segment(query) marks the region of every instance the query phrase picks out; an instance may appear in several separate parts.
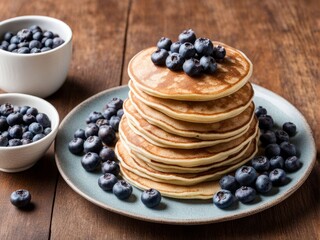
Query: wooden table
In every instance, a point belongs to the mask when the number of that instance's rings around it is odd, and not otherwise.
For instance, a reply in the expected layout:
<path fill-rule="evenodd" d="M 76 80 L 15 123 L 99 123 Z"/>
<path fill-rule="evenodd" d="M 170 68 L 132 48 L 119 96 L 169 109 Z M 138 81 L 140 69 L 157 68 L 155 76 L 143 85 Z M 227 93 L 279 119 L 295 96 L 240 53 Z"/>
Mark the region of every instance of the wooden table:
<path fill-rule="evenodd" d="M 187 28 L 193 28 L 199 36 L 204 36 L 224 42 L 245 52 L 254 64 L 253 82 L 271 90 L 284 97 L 299 109 L 307 119 L 313 131 L 318 151 L 320 147 L 320 103 L 319 99 L 320 85 L 319 59 L 320 53 L 320 16 L 318 0 L 298 1 L 280 1 L 276 0 L 268 1 L 251 0 L 241 1 L 231 0 L 223 1 L 197 0 L 172 1 L 140 0 L 88 1 L 68 0 L 28 1 L 18 0 L 12 1 L 0 0 L 0 20 L 22 15 L 46 15 L 58 18 L 69 24 L 73 31 L 74 53 L 67 81 L 60 90 L 46 99 L 56 106 L 62 119 L 76 106 L 85 99 L 103 90 L 128 83 L 127 64 L 133 55 L 144 48 L 154 45 L 162 35 L 175 39 L 180 32 Z M 12 174 L 0 173 L 0 239 L 176 239 L 320 239 L 320 175 L 319 156 L 311 174 L 302 187 L 286 200 L 276 206 L 255 215 L 232 221 L 208 225 L 192 226 L 178 226 L 150 223 L 128 218 L 105 210 L 87 201 L 72 190 L 60 176 L 55 164 L 53 146 L 47 153 L 33 168 L 24 172 Z M 11 192 L 19 188 L 27 188 L 32 192 L 34 208 L 26 211 L 18 210 L 10 204 L 9 199 Z"/>

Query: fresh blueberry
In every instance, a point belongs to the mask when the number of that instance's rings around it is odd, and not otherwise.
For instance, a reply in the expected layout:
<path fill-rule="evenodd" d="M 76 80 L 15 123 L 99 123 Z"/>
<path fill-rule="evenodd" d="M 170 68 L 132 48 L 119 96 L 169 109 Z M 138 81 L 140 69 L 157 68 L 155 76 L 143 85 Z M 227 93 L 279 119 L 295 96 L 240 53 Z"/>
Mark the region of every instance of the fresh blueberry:
<path fill-rule="evenodd" d="M 36 116 L 38 113 L 38 112 L 37 108 L 32 107 L 28 108 L 28 110 L 26 112 L 26 114 L 30 114 L 36 117 Z"/>
<path fill-rule="evenodd" d="M 18 53 L 21 54 L 26 54 L 30 53 L 30 49 L 27 47 L 22 47 L 18 49 Z"/>
<path fill-rule="evenodd" d="M 33 141 L 29 139 L 21 139 L 22 145 L 24 145 L 32 143 Z"/>
<path fill-rule="evenodd" d="M 143 204 L 149 208 L 153 208 L 158 206 L 160 204 L 161 200 L 162 197 L 160 192 L 158 190 L 151 188 L 147 190 L 144 190 L 141 195 L 141 200 Z"/>
<path fill-rule="evenodd" d="M 51 127 L 51 122 L 48 116 L 44 113 L 38 113 L 36 116 L 36 118 L 37 122 L 43 126 L 43 128 Z"/>
<path fill-rule="evenodd" d="M 13 105 L 6 103 L 4 105 L 3 103 L 0 107 L 0 114 L 3 116 L 7 116 L 12 113 L 14 112 L 14 108 Z"/>
<path fill-rule="evenodd" d="M 45 31 L 43 34 L 43 36 L 49 38 L 53 38 L 54 36 L 53 32 L 49 31 Z"/>
<path fill-rule="evenodd" d="M 30 114 L 27 114 L 23 115 L 23 122 L 28 125 L 29 125 L 34 122 L 36 122 L 36 117 L 34 115 Z"/>
<path fill-rule="evenodd" d="M 50 48 L 51 49 L 53 45 L 53 39 L 49 38 L 45 41 L 44 46 Z"/>
<path fill-rule="evenodd" d="M 133 189 L 131 185 L 125 181 L 123 180 L 119 180 L 113 187 L 113 192 L 116 196 L 117 198 L 122 200 L 127 199 L 131 196 Z"/>
<path fill-rule="evenodd" d="M 256 192 L 254 188 L 246 186 L 243 186 L 236 190 L 235 195 L 238 200 L 243 203 L 247 203 L 251 202 L 255 199 L 256 195 Z"/>
<path fill-rule="evenodd" d="M 36 135 L 37 134 L 39 134 L 43 132 L 43 126 L 40 124 L 36 122 L 34 122 L 30 124 L 28 130 L 31 132 Z"/>
<path fill-rule="evenodd" d="M 10 202 L 15 206 L 19 208 L 23 208 L 29 205 L 31 201 L 31 195 L 29 191 L 24 189 L 20 189 L 11 193 L 10 198 Z"/>
<path fill-rule="evenodd" d="M 43 47 L 43 49 L 42 47 L 40 51 L 43 52 L 50 51 L 52 49 L 49 47 Z"/>
<path fill-rule="evenodd" d="M 108 160 L 111 161 L 115 161 L 117 159 L 116 156 L 116 155 L 113 149 L 106 146 L 103 146 L 103 147 L 99 153 L 99 155 L 101 158 L 103 162 L 108 161 Z"/>
<path fill-rule="evenodd" d="M 204 71 L 205 72 L 209 74 L 213 74 L 217 69 L 217 64 L 214 58 L 210 56 L 202 56 L 200 60 L 200 63 Z"/>
<path fill-rule="evenodd" d="M 10 39 L 15 35 L 11 32 L 5 32 L 3 36 L 3 39 L 6 41 L 10 41 Z"/>
<path fill-rule="evenodd" d="M 40 31 L 33 33 L 33 37 L 31 37 L 35 40 L 40 41 L 41 40 L 43 36 L 42 32 L 38 32 Z"/>
<path fill-rule="evenodd" d="M 195 48 L 197 53 L 201 56 L 210 56 L 213 52 L 213 45 L 209 38 L 199 38 L 195 40 L 194 46 Z"/>
<path fill-rule="evenodd" d="M 1 136 L 5 137 L 9 139 L 11 138 L 8 131 L 3 131 L 2 133 L 1 131 Z"/>
<path fill-rule="evenodd" d="M 7 48 L 8 51 L 11 52 L 12 52 L 18 48 L 17 44 L 13 43 L 11 43 Z"/>
<path fill-rule="evenodd" d="M 280 146 L 278 144 L 274 143 L 275 144 L 270 144 L 266 146 L 265 151 L 265 153 L 266 157 L 270 159 L 271 158 L 275 156 L 279 156 L 281 152 Z"/>
<path fill-rule="evenodd" d="M 44 45 L 45 41 L 49 38 L 45 37 L 42 37 L 41 42 L 42 45 Z"/>
<path fill-rule="evenodd" d="M 24 132 L 22 135 L 22 139 L 27 139 L 32 140 L 34 136 L 34 134 L 32 132 L 28 131 Z"/>
<path fill-rule="evenodd" d="M 112 190 L 114 186 L 118 181 L 117 177 L 111 173 L 103 173 L 105 174 L 98 178 L 98 184 L 102 190 L 103 189 L 105 191 L 110 191 Z"/>
<path fill-rule="evenodd" d="M 271 181 L 274 186 L 280 186 L 285 184 L 286 180 L 286 174 L 284 170 L 282 169 L 277 168 L 273 170 L 269 173 L 269 177 Z"/>
<path fill-rule="evenodd" d="M 114 108 L 116 111 L 122 108 L 123 106 L 123 100 L 119 98 L 115 97 L 111 99 L 112 100 L 108 102 L 106 106 L 108 108 Z M 116 114 L 115 112 L 114 116 Z"/>
<path fill-rule="evenodd" d="M 173 52 L 178 53 L 179 53 L 179 49 L 182 43 L 179 41 L 172 43 L 171 47 L 170 48 L 171 53 L 175 53 Z"/>
<path fill-rule="evenodd" d="M 287 158 L 292 156 L 296 156 L 297 154 L 296 146 L 294 144 L 287 142 L 282 142 L 280 145 L 281 153 L 281 155 L 283 158 Z"/>
<path fill-rule="evenodd" d="M 1 45 L 7 48 L 10 44 L 9 42 L 4 40 L 4 41 L 1 42 Z"/>
<path fill-rule="evenodd" d="M 1 147 L 6 146 L 8 146 L 9 142 L 8 138 L 5 136 L 0 135 L 0 145 Z"/>
<path fill-rule="evenodd" d="M 74 134 L 74 138 L 80 138 L 84 140 L 86 139 L 85 132 L 85 130 L 81 129 L 77 129 Z"/>
<path fill-rule="evenodd" d="M 34 135 L 34 136 L 32 140 L 34 142 L 35 142 L 45 137 L 46 135 L 42 133 L 41 133 Z"/>
<path fill-rule="evenodd" d="M 92 152 L 88 152 L 82 157 L 81 162 L 82 167 L 85 169 L 85 170 L 90 172 L 93 171 L 98 168 L 99 164 L 100 166 L 101 159 L 97 153 Z"/>
<path fill-rule="evenodd" d="M 181 43 L 190 42 L 190 43 L 194 43 L 196 41 L 196 37 L 195 32 L 191 29 L 187 29 L 189 30 L 185 30 L 181 33 L 180 33 L 178 38 Z"/>
<path fill-rule="evenodd" d="M 124 113 L 124 110 L 123 109 L 119 109 L 117 112 L 117 116 L 121 119 Z"/>
<path fill-rule="evenodd" d="M 270 161 L 270 169 L 272 170 L 278 168 L 283 168 L 284 166 L 284 159 L 280 156 L 275 156 L 271 158 L 270 157 L 269 163 Z"/>
<path fill-rule="evenodd" d="M 54 39 L 53 37 L 53 44 L 52 48 L 55 48 L 63 44 L 64 42 L 64 40 L 63 39 L 59 37 L 55 37 Z"/>
<path fill-rule="evenodd" d="M 219 182 L 221 189 L 223 189 L 228 190 L 234 193 L 239 187 L 239 183 L 236 180 L 234 176 L 230 175 L 226 175 L 222 177 Z"/>
<path fill-rule="evenodd" d="M 94 123 L 90 123 L 86 126 L 85 131 L 85 137 L 88 138 L 90 136 L 97 136 L 99 131 L 99 127 Z"/>
<path fill-rule="evenodd" d="M 157 49 L 153 54 L 152 52 L 151 58 L 152 62 L 156 65 L 161 66 L 165 66 L 166 59 L 169 55 L 168 51 L 164 49 Z"/>
<path fill-rule="evenodd" d="M 29 48 L 29 43 L 30 42 L 21 42 L 18 44 L 18 48 Z M 29 50 L 30 50 L 31 49 L 29 49 Z"/>
<path fill-rule="evenodd" d="M 105 173 L 111 173 L 117 177 L 120 172 L 120 168 L 119 164 L 114 161 L 106 160 L 108 161 L 103 162 L 101 168 L 102 172 Z"/>
<path fill-rule="evenodd" d="M 266 156 L 257 156 L 255 157 L 251 160 L 251 162 L 252 166 L 255 170 L 260 172 L 267 171 L 269 170 L 270 164 L 270 163 Z"/>
<path fill-rule="evenodd" d="M 270 130 L 266 130 L 265 132 L 261 133 L 260 137 L 260 141 L 263 147 L 264 145 L 264 147 L 270 144 L 276 143 L 277 141 L 276 135 L 274 131 Z"/>
<path fill-rule="evenodd" d="M 179 53 L 182 57 L 186 59 L 193 58 L 195 56 L 196 52 L 196 50 L 193 44 L 189 42 L 186 42 L 182 44 L 179 49 Z"/>
<path fill-rule="evenodd" d="M 18 146 L 22 145 L 22 143 L 20 139 L 13 138 L 15 139 L 10 139 L 9 142 L 9 144 L 7 145 L 12 146 Z"/>
<path fill-rule="evenodd" d="M 21 113 L 17 112 L 14 112 L 10 114 L 7 117 L 7 122 L 9 126 L 12 126 L 17 124 L 21 124 L 23 121 L 23 115 Z"/>
<path fill-rule="evenodd" d="M 212 54 L 213 58 L 217 59 L 215 60 L 219 59 L 223 59 L 226 55 L 226 51 L 224 47 L 219 45 L 214 47 L 213 46 L 213 50 Z"/>
<path fill-rule="evenodd" d="M 302 165 L 298 157 L 294 156 L 290 157 L 285 160 L 285 167 L 286 171 L 291 172 L 297 171 L 301 166 Z"/>
<path fill-rule="evenodd" d="M 10 137 L 13 138 L 21 139 L 22 138 L 23 130 L 22 132 L 22 127 L 19 125 L 15 125 L 11 127 L 8 130 Z"/>
<path fill-rule="evenodd" d="M 95 122 L 99 119 L 104 119 L 104 117 L 101 112 L 100 112 L 95 111 L 91 112 L 86 120 L 86 123 L 97 123 Z"/>
<path fill-rule="evenodd" d="M 25 115 L 27 111 L 30 107 L 28 106 L 24 106 L 20 107 L 20 108 L 19 112 L 23 115 Z"/>
<path fill-rule="evenodd" d="M 186 60 L 183 65 L 183 69 L 186 74 L 192 77 L 196 77 L 201 75 L 203 71 L 203 69 L 200 63 L 200 61 L 194 58 L 192 58 L 187 60 Z"/>
<path fill-rule="evenodd" d="M 166 59 L 166 65 L 170 70 L 174 71 L 178 71 L 182 70 L 183 62 L 184 64 L 184 59 L 180 54 L 176 53 L 171 53 Z"/>
<path fill-rule="evenodd" d="M 109 121 L 106 119 L 98 119 L 96 122 L 96 124 L 99 128 L 104 125 L 109 125 Z"/>
<path fill-rule="evenodd" d="M 29 29 L 32 33 L 41 32 L 42 32 L 42 29 L 37 25 L 33 25 L 29 27 Z"/>
<path fill-rule="evenodd" d="M 285 131 L 277 129 L 276 131 L 275 129 L 276 140 L 277 138 L 277 143 L 279 144 L 283 142 L 288 142 L 289 140 L 289 136 Z"/>
<path fill-rule="evenodd" d="M 83 146 L 84 150 L 85 153 L 90 152 L 92 152 L 99 153 L 102 148 L 102 142 L 100 138 L 96 136 L 89 136 L 84 142 Z"/>
<path fill-rule="evenodd" d="M 0 45 L 0 49 L 3 50 L 7 51 L 8 47 L 4 45 Z"/>
<path fill-rule="evenodd" d="M 117 132 L 119 127 L 119 124 L 121 119 L 117 116 L 112 116 L 109 121 L 110 126 Z"/>
<path fill-rule="evenodd" d="M 259 123 L 259 128 L 262 130 L 271 130 L 274 125 L 274 123 L 273 118 L 269 115 L 261 115 L 258 117 Z"/>
<path fill-rule="evenodd" d="M 28 41 L 32 39 L 32 32 L 28 29 L 23 29 L 19 31 L 16 36 L 20 39 L 20 42 Z"/>
<path fill-rule="evenodd" d="M 171 47 L 172 42 L 169 38 L 164 37 L 160 38 L 160 39 L 157 44 L 157 47 L 160 49 L 164 49 L 168 51 L 170 50 L 170 45 Z"/>
<path fill-rule="evenodd" d="M 291 122 L 287 122 L 283 124 L 282 129 L 291 137 L 293 137 L 296 133 L 296 125 L 293 123 Z"/>
<path fill-rule="evenodd" d="M 68 147 L 69 151 L 74 154 L 77 154 L 78 155 L 83 153 L 84 147 L 83 149 L 84 141 L 82 138 L 75 138 L 69 142 Z"/>
<path fill-rule="evenodd" d="M 37 40 L 33 40 L 29 42 L 29 47 L 30 49 L 35 48 L 41 48 L 41 42 L 40 42 Z"/>
<path fill-rule="evenodd" d="M 14 44 L 18 45 L 20 42 L 20 41 L 19 37 L 15 35 L 16 36 L 13 36 L 10 40 L 10 44 Z"/>
<path fill-rule="evenodd" d="M 103 113 L 104 118 L 108 120 L 113 116 L 117 114 L 117 110 L 115 108 L 109 107 L 105 109 Z"/>
<path fill-rule="evenodd" d="M 262 193 L 266 193 L 270 191 L 272 187 L 272 183 L 269 177 L 265 175 L 262 175 L 258 176 L 255 183 L 255 187 L 258 192 Z"/>
<path fill-rule="evenodd" d="M 226 208 L 230 206 L 231 206 L 234 201 L 234 198 L 232 193 L 228 190 L 225 190 L 223 189 L 217 192 L 213 195 L 213 203 L 218 207 L 222 209 Z"/>
<path fill-rule="evenodd" d="M 0 116 L 0 131 L 7 130 L 9 125 L 8 126 L 7 120 L 5 116 Z"/>
<path fill-rule="evenodd" d="M 48 127 L 43 130 L 44 135 L 47 135 L 52 132 L 52 131 L 51 127 Z"/>
<path fill-rule="evenodd" d="M 241 186 L 250 185 L 255 181 L 257 177 L 257 173 L 255 169 L 253 167 L 249 166 L 243 166 L 236 170 L 235 177 L 237 181 Z"/>
<path fill-rule="evenodd" d="M 104 125 L 99 128 L 98 136 L 102 139 L 101 140 L 104 144 L 109 145 L 114 143 L 116 139 L 116 134 L 114 130 L 111 126 L 105 125 Z"/>

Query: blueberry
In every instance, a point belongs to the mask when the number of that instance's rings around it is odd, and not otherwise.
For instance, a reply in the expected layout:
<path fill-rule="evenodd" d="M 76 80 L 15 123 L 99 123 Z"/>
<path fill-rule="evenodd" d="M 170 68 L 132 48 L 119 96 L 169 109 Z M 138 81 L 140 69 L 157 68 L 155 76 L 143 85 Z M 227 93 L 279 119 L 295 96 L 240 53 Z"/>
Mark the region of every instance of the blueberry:
<path fill-rule="evenodd" d="M 48 116 L 44 113 L 38 113 L 36 116 L 36 118 L 37 122 L 43 126 L 43 128 L 46 128 L 51 127 L 51 122 Z"/>
<path fill-rule="evenodd" d="M 270 159 L 271 158 L 275 156 L 279 156 L 281 152 L 280 146 L 279 145 L 275 143 L 276 144 L 271 144 L 267 145 L 265 149 L 265 153 L 266 157 Z"/>
<path fill-rule="evenodd" d="M 30 49 L 27 47 L 22 47 L 18 49 L 18 53 L 21 54 L 26 54 L 30 53 Z"/>
<path fill-rule="evenodd" d="M 286 180 L 286 174 L 284 170 L 282 169 L 277 168 L 273 170 L 269 173 L 269 177 L 271 181 L 274 186 L 280 186 L 285 184 Z"/>
<path fill-rule="evenodd" d="M 20 107 L 20 108 L 19 112 L 23 115 L 25 115 L 27 111 L 30 107 L 28 106 L 24 106 Z"/>
<path fill-rule="evenodd" d="M 115 108 L 109 107 L 105 109 L 103 113 L 104 118 L 108 120 L 113 116 L 117 114 L 117 110 Z"/>
<path fill-rule="evenodd" d="M 236 190 L 235 195 L 238 200 L 243 203 L 247 203 L 251 202 L 255 199 L 256 195 L 256 190 L 251 187 L 245 186 L 243 186 Z"/>
<path fill-rule="evenodd" d="M 49 38 L 53 38 L 54 36 L 54 34 L 50 31 L 45 31 L 43 34 L 44 37 Z"/>
<path fill-rule="evenodd" d="M 109 125 L 109 121 L 106 119 L 98 119 L 96 122 L 96 124 L 99 128 L 104 125 Z"/>
<path fill-rule="evenodd" d="M 94 123 L 89 123 L 85 129 L 85 137 L 88 138 L 90 136 L 97 136 L 99 131 L 99 127 Z"/>
<path fill-rule="evenodd" d="M 53 39 L 49 38 L 45 41 L 44 46 L 50 48 L 51 49 L 53 45 Z"/>
<path fill-rule="evenodd" d="M 7 47 L 11 44 L 7 41 L 5 40 L 1 42 L 1 45 Z"/>
<path fill-rule="evenodd" d="M 41 48 L 41 42 L 40 42 L 37 40 L 33 40 L 29 42 L 29 47 L 30 49 L 35 48 Z"/>
<path fill-rule="evenodd" d="M 34 122 L 30 124 L 28 130 L 34 134 L 39 134 L 43 132 L 43 126 L 40 124 L 36 122 Z"/>
<path fill-rule="evenodd" d="M 274 123 L 273 118 L 269 115 L 261 115 L 258 117 L 259 123 L 259 128 L 263 130 L 271 130 L 274 125 Z"/>
<path fill-rule="evenodd" d="M 272 183 L 269 177 L 265 175 L 262 175 L 258 176 L 255 183 L 255 187 L 258 192 L 262 193 L 266 193 L 270 191 L 272 187 Z"/>
<path fill-rule="evenodd" d="M 34 134 L 32 132 L 28 131 L 24 132 L 22 135 L 22 139 L 27 139 L 32 140 L 34 136 Z"/>
<path fill-rule="evenodd" d="M 109 145 L 114 143 L 116 139 L 116 134 L 114 130 L 111 126 L 105 125 L 104 125 L 99 128 L 98 136 L 102 139 L 101 140 L 104 144 Z"/>
<path fill-rule="evenodd" d="M 74 134 L 74 138 L 80 138 L 84 140 L 86 139 L 85 132 L 85 130 L 81 129 L 77 129 Z"/>
<path fill-rule="evenodd" d="M 7 130 L 9 125 L 8 126 L 7 120 L 5 116 L 0 116 L 0 131 Z"/>
<path fill-rule="evenodd" d="M 277 138 L 277 143 L 279 144 L 283 142 L 288 142 L 289 140 L 289 136 L 285 131 L 277 129 L 276 131 L 275 129 L 276 140 Z"/>
<path fill-rule="evenodd" d="M 64 42 L 64 40 L 63 39 L 59 37 L 55 37 L 53 40 L 53 44 L 52 48 L 55 48 L 63 44 Z"/>
<path fill-rule="evenodd" d="M 119 127 L 119 124 L 121 119 L 117 116 L 112 116 L 110 119 L 109 123 L 112 128 L 117 132 Z"/>
<path fill-rule="evenodd" d="M 101 168 L 102 172 L 105 173 L 111 173 L 117 177 L 120 172 L 120 168 L 119 164 L 114 161 L 106 160 L 108 161 L 103 162 Z"/>
<path fill-rule="evenodd" d="M 9 139 L 11 138 L 8 131 L 3 131 L 2 133 L 1 131 L 1 136 L 5 137 Z"/>
<path fill-rule="evenodd" d="M 6 146 L 8 146 L 9 142 L 8 138 L 5 136 L 0 135 L 0 145 L 1 147 Z"/>
<path fill-rule="evenodd" d="M 293 137 L 296 133 L 296 125 L 293 123 L 291 122 L 287 122 L 283 124 L 282 129 L 291 137 Z"/>
<path fill-rule="evenodd" d="M 44 135 L 47 135 L 51 133 L 52 131 L 51 127 L 48 127 L 43 130 Z"/>
<path fill-rule="evenodd" d="M 101 112 L 100 112 L 95 111 L 91 112 L 86 120 L 86 123 L 97 123 L 95 122 L 99 119 L 104 119 L 104 117 Z"/>
<path fill-rule="evenodd" d="M 172 43 L 171 48 L 170 46 L 170 50 L 172 53 L 176 52 L 174 53 L 179 53 L 179 49 L 182 43 L 179 41 Z"/>
<path fill-rule="evenodd" d="M 32 32 L 28 29 L 24 29 L 20 30 L 17 34 L 17 36 L 20 40 L 20 42 L 27 41 L 31 40 L 32 38 Z"/>
<path fill-rule="evenodd" d="M 141 200 L 143 204 L 149 208 L 153 208 L 158 206 L 160 204 L 161 200 L 162 197 L 160 192 L 158 190 L 151 188 L 147 190 L 144 190 L 141 195 Z"/>
<path fill-rule="evenodd" d="M 3 103 L 0 107 L 0 114 L 3 116 L 7 116 L 12 113 L 14 112 L 14 108 L 13 105 L 6 103 L 4 105 Z"/>
<path fill-rule="evenodd" d="M 32 143 L 33 141 L 29 139 L 21 139 L 22 145 L 24 145 Z"/>
<path fill-rule="evenodd" d="M 32 141 L 35 142 L 45 137 L 46 135 L 42 133 L 38 133 L 40 134 L 37 134 L 33 137 Z"/>
<path fill-rule="evenodd" d="M 15 35 L 11 32 L 5 32 L 3 36 L 3 39 L 6 41 L 10 41 L 10 39 Z"/>
<path fill-rule="evenodd" d="M 42 32 L 38 32 L 40 31 L 33 33 L 33 37 L 31 37 L 35 40 L 40 41 L 41 40 L 43 36 Z"/>
<path fill-rule="evenodd" d="M 152 62 L 156 65 L 161 66 L 165 66 L 166 59 L 169 55 L 168 51 L 164 49 L 157 49 L 153 54 L 152 52 L 151 58 Z"/>
<path fill-rule="evenodd" d="M 266 146 L 270 144 L 276 143 L 277 141 L 276 135 L 274 131 L 270 130 L 267 130 L 261 134 L 260 137 L 260 141 L 262 146 Z"/>
<path fill-rule="evenodd" d="M 182 57 L 186 59 L 193 58 L 195 56 L 196 52 L 196 50 L 193 44 L 189 42 L 186 42 L 182 44 L 179 49 L 179 53 Z"/>
<path fill-rule="evenodd" d="M 100 166 L 101 159 L 97 153 L 92 152 L 88 152 L 82 157 L 81 162 L 82 167 L 85 169 L 85 170 L 90 172 L 93 171 L 98 168 L 99 164 Z"/>
<path fill-rule="evenodd" d="M 75 138 L 69 142 L 68 147 L 69 151 L 74 154 L 82 154 L 83 150 L 84 150 L 83 146 L 84 144 L 84 140 L 81 138 Z"/>
<path fill-rule="evenodd" d="M 21 113 L 17 112 L 14 112 L 10 114 L 7 117 L 7 122 L 9 126 L 12 126 L 17 124 L 21 124 L 23 121 L 23 115 Z"/>
<path fill-rule="evenodd" d="M 238 182 L 241 186 L 250 185 L 254 182 L 257 177 L 257 173 L 255 169 L 253 167 L 249 166 L 243 166 L 236 170 L 235 177 Z"/>
<path fill-rule="evenodd" d="M 271 158 L 270 157 L 269 163 L 270 161 L 270 169 L 272 170 L 276 168 L 283 168 L 284 166 L 284 159 L 280 156 L 275 156 Z"/>
<path fill-rule="evenodd" d="M 11 44 L 7 47 L 7 49 L 10 53 L 11 52 L 15 50 L 16 48 L 17 50 L 17 45 L 13 43 Z"/>
<path fill-rule="evenodd" d="M 164 49 L 168 51 L 170 50 L 170 45 L 171 47 L 172 42 L 169 38 L 164 37 L 160 38 L 160 39 L 157 44 L 157 47 L 160 49 Z"/>
<path fill-rule="evenodd" d="M 229 190 L 231 192 L 235 192 L 239 187 L 239 185 L 234 176 L 230 175 L 226 175 L 222 177 L 219 182 L 221 188 L 227 190 Z"/>
<path fill-rule="evenodd" d="M 195 41 L 194 45 L 197 53 L 201 56 L 210 56 L 213 52 L 213 45 L 209 38 L 199 38 Z"/>
<path fill-rule="evenodd" d="M 15 139 L 10 139 L 9 142 L 9 146 L 18 146 L 22 145 L 22 143 L 20 139 L 14 138 Z"/>
<path fill-rule="evenodd" d="M 102 142 L 100 138 L 96 136 L 89 136 L 84 142 L 83 146 L 84 150 L 85 153 L 90 152 L 92 152 L 99 153 L 102 147 Z"/>
<path fill-rule="evenodd" d="M 223 59 L 226 55 L 226 52 L 225 48 L 219 45 L 214 47 L 213 46 L 213 50 L 212 54 L 213 58 L 217 59 L 215 60 L 219 59 Z"/>
<path fill-rule="evenodd" d="M 121 119 L 124 113 L 124 110 L 123 109 L 119 109 L 117 112 L 117 116 Z"/>
<path fill-rule="evenodd" d="M 99 155 L 101 158 L 103 162 L 108 161 L 108 160 L 113 161 L 117 160 L 116 155 L 113 149 L 106 146 L 102 146 L 104 147 L 100 150 Z"/>
<path fill-rule="evenodd" d="M 52 49 L 49 47 L 43 47 L 43 49 L 42 47 L 40 51 L 43 52 L 50 51 Z"/>
<path fill-rule="evenodd" d="M 13 36 L 10 40 L 10 44 L 14 44 L 18 45 L 20 42 L 20 41 L 19 37 L 15 35 L 16 36 Z"/>
<path fill-rule="evenodd" d="M 200 60 L 194 59 L 196 58 L 193 58 L 186 60 L 183 65 L 183 69 L 186 74 L 192 77 L 196 77 L 201 75 L 203 71 L 203 69 L 199 61 Z"/>
<path fill-rule="evenodd" d="M 117 198 L 122 200 L 127 199 L 131 196 L 133 189 L 131 185 L 125 181 L 123 180 L 119 180 L 113 187 L 113 192 L 116 196 Z"/>
<path fill-rule="evenodd" d="M 217 69 L 217 64 L 214 58 L 210 56 L 202 56 L 200 60 L 200 63 L 204 71 L 205 72 L 209 74 L 213 74 Z"/>
<path fill-rule="evenodd" d="M 297 151 L 295 145 L 291 143 L 287 142 L 282 142 L 280 145 L 281 152 L 281 156 L 284 158 L 289 158 L 287 157 L 295 156 L 297 155 Z"/>
<path fill-rule="evenodd" d="M 31 195 L 29 191 L 24 189 L 20 189 L 11 193 L 10 198 L 10 202 L 15 206 L 19 208 L 21 208 L 25 207 L 29 205 L 31 201 Z"/>
<path fill-rule="evenodd" d="M 180 54 L 176 53 L 171 53 L 166 59 L 166 64 L 167 68 L 168 68 L 173 71 L 178 71 L 182 70 L 183 62 L 184 64 L 184 59 Z"/>
<path fill-rule="evenodd" d="M 266 156 L 258 156 L 254 157 L 251 161 L 252 167 L 256 170 L 261 172 L 266 171 L 268 171 L 270 166 L 270 163 Z"/>
<path fill-rule="evenodd" d="M 20 125 L 15 125 L 11 127 L 8 130 L 9 134 L 11 138 L 15 138 L 19 139 L 22 138 L 22 133 L 23 135 L 22 128 Z"/>
<path fill-rule="evenodd" d="M 33 25 L 29 27 L 29 29 L 32 33 L 41 32 L 42 32 L 42 29 L 37 25 Z"/>
<path fill-rule="evenodd" d="M 8 49 L 8 47 L 3 45 L 0 45 L 0 49 L 3 50 L 7 51 Z"/>
<path fill-rule="evenodd" d="M 47 37 L 43 37 L 41 40 L 41 44 L 44 45 L 45 42 L 48 38 Z"/>
<path fill-rule="evenodd" d="M 36 117 L 34 115 L 30 114 L 27 114 L 23 115 L 23 122 L 28 125 L 29 125 L 34 122 L 36 122 Z"/>
<path fill-rule="evenodd" d="M 301 166 L 302 165 L 298 157 L 294 156 L 290 157 L 285 160 L 285 167 L 286 171 L 291 172 L 297 171 Z"/>
<path fill-rule="evenodd" d="M 26 111 L 26 114 L 30 114 L 36 117 L 36 116 L 38 113 L 38 112 L 37 108 L 31 107 Z"/>
<path fill-rule="evenodd" d="M 196 37 L 195 32 L 191 29 L 187 30 L 185 30 L 181 33 L 180 33 L 178 38 L 181 43 L 190 42 L 190 43 L 194 43 L 196 41 Z"/>
<path fill-rule="evenodd" d="M 123 100 L 119 98 L 115 97 L 111 99 L 112 100 L 108 102 L 106 107 L 109 108 L 114 108 L 116 111 L 122 108 L 123 106 Z M 114 116 L 116 114 L 115 112 Z"/>
<path fill-rule="evenodd" d="M 103 189 L 105 191 L 110 191 L 112 190 L 114 186 L 118 181 L 117 177 L 111 173 L 104 173 L 104 175 L 100 176 L 98 180 L 98 184 L 102 190 Z"/>

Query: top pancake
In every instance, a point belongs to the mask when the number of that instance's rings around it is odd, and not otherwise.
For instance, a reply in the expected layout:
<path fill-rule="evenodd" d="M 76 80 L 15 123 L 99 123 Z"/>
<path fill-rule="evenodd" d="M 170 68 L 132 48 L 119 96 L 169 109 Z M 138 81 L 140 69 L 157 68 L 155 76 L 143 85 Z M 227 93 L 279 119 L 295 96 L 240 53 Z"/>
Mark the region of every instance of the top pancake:
<path fill-rule="evenodd" d="M 189 76 L 182 71 L 174 72 L 165 67 L 155 66 L 151 60 L 151 54 L 156 51 L 156 47 L 151 47 L 140 52 L 131 59 L 128 66 L 128 73 L 130 77 L 139 88 L 150 95 L 162 98 L 192 101 L 205 101 L 217 99 L 231 94 L 239 89 L 247 82 L 251 75 L 253 67 L 250 61 L 241 51 L 219 42 L 213 42 L 214 46 L 218 44 L 224 46 L 226 50 L 226 57 L 218 63 L 218 68 L 216 72 L 210 75 L 206 74 L 196 78 Z"/>

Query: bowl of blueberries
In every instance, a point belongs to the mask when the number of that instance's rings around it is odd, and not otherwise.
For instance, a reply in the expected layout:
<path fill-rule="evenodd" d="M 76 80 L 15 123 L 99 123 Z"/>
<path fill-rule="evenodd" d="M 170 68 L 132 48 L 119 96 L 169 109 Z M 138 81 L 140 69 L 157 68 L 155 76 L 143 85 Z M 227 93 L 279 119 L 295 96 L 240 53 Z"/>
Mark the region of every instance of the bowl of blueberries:
<path fill-rule="evenodd" d="M 33 166 L 46 152 L 54 140 L 58 131 L 59 121 L 59 115 L 55 107 L 45 100 L 35 96 L 18 93 L 7 93 L 3 94 L 0 94 L 0 171 L 7 172 L 19 172 L 27 169 Z"/>
<path fill-rule="evenodd" d="M 72 32 L 70 27 L 65 23 L 57 19 L 45 16 L 20 16 L 0 22 L 0 88 L 7 92 L 12 92 L 29 94 L 44 98 L 52 94 L 58 90 L 66 80 L 72 54 Z"/>

